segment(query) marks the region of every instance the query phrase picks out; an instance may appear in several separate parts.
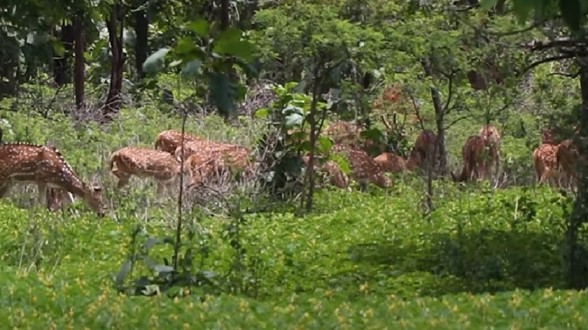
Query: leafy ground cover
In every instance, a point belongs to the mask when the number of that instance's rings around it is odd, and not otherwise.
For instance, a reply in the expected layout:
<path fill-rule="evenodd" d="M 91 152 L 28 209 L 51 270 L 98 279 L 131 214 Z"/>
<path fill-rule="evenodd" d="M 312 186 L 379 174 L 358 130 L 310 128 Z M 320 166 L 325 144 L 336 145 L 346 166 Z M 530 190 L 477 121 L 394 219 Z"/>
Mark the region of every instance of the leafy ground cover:
<path fill-rule="evenodd" d="M 46 326 L 58 328 L 89 327 L 150 327 L 227 328 L 246 327 L 267 328 L 286 327 L 290 328 L 361 327 L 365 328 L 478 327 L 584 327 L 586 317 L 580 312 L 588 302 L 583 292 L 557 291 L 563 282 L 560 260 L 563 214 L 569 202 L 548 188 L 515 188 L 486 192 L 460 191 L 448 184 L 435 212 L 423 220 L 418 209 L 420 195 L 408 180 L 398 182 L 392 191 L 386 192 L 374 189 L 368 194 L 325 190 L 319 194 L 316 213 L 302 217 L 289 212 L 260 213 L 246 216 L 246 223 L 241 229 L 241 244 L 246 252 L 243 265 L 236 275 L 234 294 L 212 294 L 204 289 L 184 298 L 152 297 L 129 297 L 117 293 L 113 286 L 113 279 L 128 252 L 132 232 L 138 223 L 142 223 L 142 237 L 165 234 L 170 214 L 153 212 L 150 221 L 132 220 L 132 215 L 122 221 L 99 220 L 86 211 L 76 217 L 77 208 L 52 215 L 43 210 L 22 209 L 3 199 L 0 205 L 0 247 L 4 272 L 0 287 L 2 308 L 0 313 L 10 327 L 31 328 Z M 221 274 L 231 268 L 233 250 L 222 238 L 229 218 L 215 217 L 198 219 L 200 234 L 192 243 L 200 247 L 198 262 L 201 269 Z M 171 256 L 171 249 L 163 245 L 154 252 L 154 258 Z M 136 273 L 149 271 L 137 266 Z"/>

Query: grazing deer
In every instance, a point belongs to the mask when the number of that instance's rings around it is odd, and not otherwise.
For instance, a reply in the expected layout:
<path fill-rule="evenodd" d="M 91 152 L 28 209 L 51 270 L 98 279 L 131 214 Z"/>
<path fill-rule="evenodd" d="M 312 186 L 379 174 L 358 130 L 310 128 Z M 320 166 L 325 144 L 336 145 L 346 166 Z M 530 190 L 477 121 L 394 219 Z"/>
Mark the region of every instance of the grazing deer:
<path fill-rule="evenodd" d="M 419 134 L 411 150 L 408 158 L 406 164 L 407 169 L 411 171 L 418 167 L 426 170 L 426 165 L 430 163 L 433 164 L 435 157 L 435 144 L 437 140 L 436 134 L 431 130 L 422 130 Z"/>
<path fill-rule="evenodd" d="M 104 216 L 105 208 L 102 197 L 101 187 L 94 185 L 90 187 L 83 182 L 74 172 L 56 148 L 26 143 L 1 143 L 0 148 L 0 197 L 4 196 L 15 183 L 26 183 L 33 182 L 37 184 L 40 203 L 50 208 L 58 204 L 66 192 L 72 201 L 74 194 L 81 197 L 100 217 Z"/>
<path fill-rule="evenodd" d="M 382 188 L 387 187 L 390 183 L 389 179 L 385 176 L 383 171 L 365 151 L 354 149 L 344 145 L 334 145 L 331 150 L 334 152 L 344 154 L 348 160 L 351 170 L 351 177 L 355 180 L 359 182 L 362 190 L 366 189 L 368 183 L 372 183 Z"/>
<path fill-rule="evenodd" d="M 556 159 L 557 167 L 561 174 L 563 180 L 563 184 L 567 186 L 567 187 L 571 187 L 575 185 L 577 173 L 577 168 L 576 168 L 579 158 L 579 153 L 572 139 L 566 139 L 559 144 L 557 148 L 556 155 Z"/>
<path fill-rule="evenodd" d="M 360 126 L 354 123 L 345 121 L 335 121 L 328 126 L 325 130 L 325 135 L 331 138 L 334 144 L 339 144 L 348 145 L 354 147 L 359 147 L 359 140 L 360 134 L 362 130 Z"/>
<path fill-rule="evenodd" d="M 379 153 L 385 151 L 385 145 L 377 141 L 368 138 L 362 137 L 363 128 L 358 124 L 345 121 L 336 121 L 329 125 L 325 130 L 324 134 L 332 140 L 335 145 L 345 145 L 351 148 L 368 152 L 374 151 Z"/>
<path fill-rule="evenodd" d="M 184 164 L 184 171 L 189 174 L 191 181 L 190 186 L 200 185 L 205 179 L 218 178 L 223 174 L 228 172 L 233 173 L 240 170 L 243 174 L 251 175 L 258 164 L 252 163 L 250 159 L 250 152 L 248 148 L 242 146 L 232 145 L 207 145 L 196 153 L 191 154 L 186 160 Z"/>
<path fill-rule="evenodd" d="M 130 179 L 133 175 L 142 178 L 151 177 L 157 182 L 156 195 L 159 196 L 166 190 L 170 192 L 173 185 L 177 183 L 181 172 L 181 166 L 174 156 L 167 152 L 153 149 L 138 147 L 126 147 L 113 152 L 110 158 L 110 170 L 119 180 L 116 188 L 122 188 L 128 184 Z"/>
<path fill-rule="evenodd" d="M 197 154 L 201 154 L 206 155 L 210 153 L 219 152 L 228 152 L 235 148 L 245 148 L 242 146 L 209 140 L 200 140 L 196 141 L 192 141 L 187 143 L 183 146 L 178 146 L 173 153 L 177 161 L 181 161 L 183 151 L 183 159 L 186 160 L 191 156 Z"/>
<path fill-rule="evenodd" d="M 495 167 L 496 173 L 498 170 L 498 166 L 500 157 L 499 153 L 500 149 L 500 143 L 501 137 L 497 130 L 494 126 L 490 125 L 486 125 L 480 129 L 478 134 L 484 141 L 486 147 L 487 153 L 484 158 L 484 165 L 489 172 L 492 167 Z"/>
<path fill-rule="evenodd" d="M 331 160 L 329 160 L 317 166 L 317 173 L 323 173 L 329 179 L 329 183 L 332 185 L 342 189 L 349 189 L 349 179 L 347 175 L 343 172 L 337 163 Z M 310 158 L 308 155 L 304 155 L 302 158 L 304 164 L 308 169 Z M 315 157 L 315 165 L 317 159 Z"/>
<path fill-rule="evenodd" d="M 557 152 L 558 146 L 554 144 L 546 143 L 542 143 L 535 149 L 532 155 L 535 170 L 537 179 L 539 183 L 543 183 L 548 180 L 551 184 L 555 184 L 554 180 L 557 176 Z"/>
<path fill-rule="evenodd" d="M 457 177 L 452 171 L 450 173 L 454 182 L 461 182 L 469 180 L 480 180 L 488 176 L 487 169 L 484 163 L 484 152 L 486 147 L 485 140 L 478 135 L 468 137 L 462 148 L 462 156 L 464 163 L 461 173 Z"/>
<path fill-rule="evenodd" d="M 405 159 L 400 156 L 393 153 L 388 152 L 384 152 L 374 158 L 374 162 L 379 165 L 384 172 L 397 173 L 405 171 L 407 169 L 407 165 Z"/>
<path fill-rule="evenodd" d="M 155 149 L 164 151 L 170 153 L 174 153 L 177 148 L 181 145 L 182 137 L 182 133 L 178 131 L 172 130 L 168 130 L 161 132 L 157 135 L 155 143 Z M 202 140 L 200 137 L 184 132 L 184 143 L 188 143 L 194 141 L 198 141 Z"/>

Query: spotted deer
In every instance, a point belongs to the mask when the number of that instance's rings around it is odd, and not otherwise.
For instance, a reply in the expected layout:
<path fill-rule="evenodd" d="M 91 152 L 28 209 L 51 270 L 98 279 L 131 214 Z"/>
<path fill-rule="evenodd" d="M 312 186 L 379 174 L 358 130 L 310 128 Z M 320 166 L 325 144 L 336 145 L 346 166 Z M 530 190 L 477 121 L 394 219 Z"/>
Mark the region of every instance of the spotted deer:
<path fill-rule="evenodd" d="M 480 129 L 478 135 L 484 140 L 486 152 L 484 156 L 484 167 L 489 171 L 494 167 L 497 174 L 500 155 L 500 143 L 501 137 L 498 131 L 494 126 L 490 125 L 486 125 Z"/>
<path fill-rule="evenodd" d="M 217 152 L 227 152 L 235 148 L 243 148 L 243 146 L 209 140 L 199 140 L 195 141 L 191 141 L 187 143 L 183 146 L 178 146 L 173 153 L 175 157 L 180 162 L 183 154 L 183 159 L 186 160 L 191 156 L 197 154 L 208 155 L 206 154 Z"/>
<path fill-rule="evenodd" d="M 344 189 L 349 189 L 349 180 L 348 176 L 344 173 L 340 167 L 334 160 L 328 160 L 324 163 L 316 165 L 317 172 L 324 175 L 328 178 L 330 184 L 339 188 Z M 310 158 L 308 155 L 304 155 L 302 158 L 304 164 L 308 169 Z M 317 164 L 317 160 L 315 157 L 315 165 Z"/>
<path fill-rule="evenodd" d="M 557 144 L 555 140 L 554 135 L 552 130 L 548 128 L 545 128 L 541 129 L 541 144 L 548 144 L 555 145 Z"/>
<path fill-rule="evenodd" d="M 335 121 L 328 126 L 325 130 L 325 135 L 329 137 L 333 140 L 334 144 L 338 144 L 347 145 L 354 147 L 359 147 L 359 139 L 361 131 L 362 131 L 360 126 L 354 123 L 345 121 Z"/>
<path fill-rule="evenodd" d="M 385 176 L 383 171 L 365 151 L 359 150 L 343 145 L 335 145 L 331 148 L 332 152 L 343 154 L 347 158 L 351 171 L 351 177 L 360 184 L 362 190 L 366 190 L 367 184 L 372 183 L 382 188 L 389 186 L 390 182 L 388 178 Z"/>
<path fill-rule="evenodd" d="M 0 148 L 0 197 L 4 197 L 15 183 L 34 183 L 38 186 L 39 202 L 50 209 L 57 206 L 66 195 L 73 199 L 72 194 L 81 197 L 96 214 L 101 217 L 105 215 L 105 206 L 103 200 L 101 187 L 97 185 L 88 186 L 78 177 L 57 149 L 51 147 L 26 143 L 1 143 Z"/>
<path fill-rule="evenodd" d="M 159 133 L 156 138 L 155 143 L 155 149 L 163 151 L 170 153 L 174 153 L 179 146 L 181 146 L 182 137 L 182 133 L 178 131 L 172 130 L 167 130 Z M 184 133 L 184 143 L 195 141 L 199 141 L 203 139 L 199 137 L 185 132 Z"/>
<path fill-rule="evenodd" d="M 406 165 L 407 165 L 407 169 L 412 170 L 419 168 L 426 169 L 426 165 L 433 162 L 435 157 L 435 144 L 437 140 L 436 134 L 431 130 L 424 130 L 419 133 L 415 142 L 415 143 L 411 149 Z"/>
<path fill-rule="evenodd" d="M 577 148 L 572 139 L 566 139 L 559 144 L 557 148 L 556 155 L 556 159 L 557 167 L 561 175 L 561 184 L 568 187 L 572 187 L 576 184 L 577 168 L 576 168 L 579 158 L 579 153 Z"/>
<path fill-rule="evenodd" d="M 488 174 L 488 170 L 484 163 L 484 154 L 486 146 L 484 139 L 478 135 L 468 137 L 462 148 L 462 156 L 464 164 L 461 173 L 457 176 L 451 171 L 450 173 L 454 182 L 461 182 L 471 180 L 480 180 L 486 178 Z"/>
<path fill-rule="evenodd" d="M 557 152 L 558 146 L 554 144 L 546 143 L 542 143 L 535 149 L 532 155 L 533 162 L 537 180 L 540 183 L 545 183 L 546 181 L 551 184 L 555 184 L 558 178 L 557 163 Z"/>
<path fill-rule="evenodd" d="M 140 178 L 153 178 L 156 183 L 156 195 L 159 196 L 166 190 L 171 193 L 173 185 L 179 182 L 179 178 L 181 171 L 181 167 L 179 163 L 172 154 L 164 151 L 140 147 L 125 147 L 112 153 L 110 159 L 110 172 L 118 178 L 117 188 L 121 189 L 130 183 L 129 181 L 132 176 L 136 176 Z"/>
<path fill-rule="evenodd" d="M 258 164 L 250 160 L 250 150 L 246 147 L 235 145 L 205 145 L 197 152 L 190 155 L 184 163 L 184 171 L 189 174 L 191 187 L 201 184 L 206 180 L 217 179 L 226 173 L 233 173 L 240 172 L 250 178 Z"/>
<path fill-rule="evenodd" d="M 393 153 L 388 152 L 384 152 L 374 158 L 374 162 L 379 165 L 384 172 L 397 173 L 405 171 L 407 167 L 405 159 L 400 156 Z"/>
<path fill-rule="evenodd" d="M 352 122 L 342 121 L 335 121 L 326 128 L 324 134 L 332 140 L 334 144 L 346 145 L 347 146 L 357 150 L 382 152 L 386 149 L 384 145 L 373 140 L 362 137 L 363 128 L 358 124 Z"/>

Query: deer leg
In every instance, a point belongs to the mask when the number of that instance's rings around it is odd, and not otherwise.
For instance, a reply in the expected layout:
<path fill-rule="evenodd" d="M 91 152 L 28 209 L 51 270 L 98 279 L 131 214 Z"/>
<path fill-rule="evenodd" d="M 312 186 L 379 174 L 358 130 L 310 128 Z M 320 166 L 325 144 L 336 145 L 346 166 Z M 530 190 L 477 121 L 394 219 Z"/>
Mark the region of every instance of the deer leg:
<path fill-rule="evenodd" d="M 2 198 L 7 194 L 11 187 L 11 184 L 7 183 L 5 183 L 0 186 L 0 198 Z"/>
<path fill-rule="evenodd" d="M 39 203 L 45 207 L 49 208 L 49 202 L 50 198 L 47 196 L 51 193 L 51 189 L 48 189 L 48 185 L 45 183 L 39 183 L 37 184 L 38 188 L 38 199 Z"/>
<path fill-rule="evenodd" d="M 113 173 L 119 180 L 117 184 L 117 188 L 120 189 L 124 187 L 129 184 L 129 181 L 131 176 L 127 174 L 125 174 L 118 172 L 113 172 Z"/>

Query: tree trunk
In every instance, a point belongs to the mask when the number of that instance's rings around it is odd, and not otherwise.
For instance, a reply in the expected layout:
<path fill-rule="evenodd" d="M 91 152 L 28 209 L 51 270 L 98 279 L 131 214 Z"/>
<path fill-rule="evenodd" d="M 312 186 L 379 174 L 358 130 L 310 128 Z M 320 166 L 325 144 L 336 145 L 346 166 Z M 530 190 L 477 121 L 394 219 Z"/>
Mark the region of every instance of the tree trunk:
<path fill-rule="evenodd" d="M 140 81 L 145 76 L 145 72 L 143 70 L 143 64 L 147 58 L 149 50 L 148 47 L 148 33 L 149 21 L 147 17 L 147 13 L 146 9 L 134 11 L 134 27 L 136 35 L 135 52 L 135 57 L 136 63 L 135 63 L 137 75 Z M 137 1 L 137 5 L 141 7 L 146 5 L 146 1 L 142 0 L 141 1 Z"/>
<path fill-rule="evenodd" d="M 435 172 L 443 176 L 447 174 L 447 155 L 445 145 L 445 136 L 444 117 L 446 109 L 445 110 L 441 100 L 441 96 L 437 88 L 431 88 L 431 95 L 433 102 L 435 113 L 435 119 L 437 132 L 436 147 L 436 152 L 432 158 L 435 165 Z"/>
<path fill-rule="evenodd" d="M 78 110 L 82 109 L 85 104 L 84 100 L 85 96 L 84 86 L 85 74 L 85 66 L 84 51 L 85 47 L 84 30 L 84 16 L 82 13 L 78 13 L 73 20 L 73 29 L 75 37 L 74 52 L 74 89 L 76 108 Z"/>
<path fill-rule="evenodd" d="M 578 234 L 578 230 L 583 223 L 588 219 L 588 169 L 585 158 L 588 153 L 588 58 L 578 59 L 580 70 L 580 81 L 582 101 L 582 108 L 579 120 L 580 122 L 580 132 L 574 139 L 580 155 L 577 166 L 578 174 L 578 184 L 576 197 L 573 204 L 572 213 L 569 219 L 566 232 L 567 256 L 567 283 L 569 288 L 576 289 L 585 289 L 588 285 L 588 276 L 586 260 L 588 260 L 585 249 L 579 242 Z"/>
<path fill-rule="evenodd" d="M 309 140 L 310 147 L 309 156 L 308 166 L 306 174 L 306 186 L 308 190 L 307 193 L 305 207 L 306 211 L 311 211 L 313 205 L 313 201 L 315 181 L 315 170 L 314 166 L 317 136 L 317 132 L 316 113 L 318 102 L 318 90 L 317 85 L 320 84 L 316 80 L 315 85 L 312 97 L 310 112 L 307 118 L 310 129 Z"/>
<path fill-rule="evenodd" d="M 230 4 L 229 0 L 221 0 L 221 15 L 220 20 L 221 26 L 221 30 L 223 30 L 227 29 L 230 25 Z"/>
<path fill-rule="evenodd" d="M 75 34 L 73 25 L 69 25 L 62 24 L 61 29 L 60 35 L 60 39 L 65 49 L 64 53 L 60 58 L 54 53 L 53 68 L 53 77 L 56 84 L 59 87 L 71 82 L 71 77 L 69 73 L 69 66 L 68 61 L 72 47 L 75 38 Z"/>
<path fill-rule="evenodd" d="M 121 97 L 123 73 L 123 66 L 124 62 L 122 48 L 123 47 L 122 40 L 123 35 L 122 6 L 120 3 L 115 3 L 112 7 L 108 20 L 105 22 L 109 33 L 109 37 L 112 59 L 111 75 L 109 89 L 106 100 L 102 109 L 102 114 L 106 122 L 110 121 L 119 112 L 121 105 Z M 118 23 L 120 23 L 120 29 L 117 28 Z"/>

